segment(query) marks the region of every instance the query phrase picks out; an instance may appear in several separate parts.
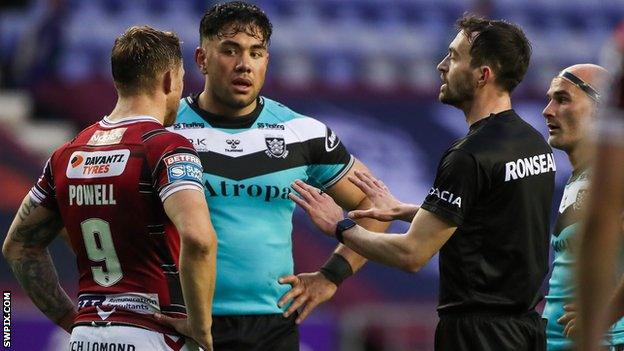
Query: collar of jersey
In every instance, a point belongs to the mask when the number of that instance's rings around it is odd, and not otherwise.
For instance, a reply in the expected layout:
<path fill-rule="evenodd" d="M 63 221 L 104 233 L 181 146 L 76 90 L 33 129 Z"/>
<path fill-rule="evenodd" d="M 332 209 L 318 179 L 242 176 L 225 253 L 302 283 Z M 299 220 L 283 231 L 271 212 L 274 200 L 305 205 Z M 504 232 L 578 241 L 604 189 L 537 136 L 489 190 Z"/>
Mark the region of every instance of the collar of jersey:
<path fill-rule="evenodd" d="M 264 99 L 258 96 L 256 108 L 250 113 L 246 115 L 234 118 L 227 117 L 209 112 L 200 108 L 198 102 L 199 93 L 195 93 L 186 98 L 188 104 L 191 108 L 196 113 L 213 127 L 215 128 L 234 129 L 246 129 L 251 127 L 255 122 L 261 113 L 264 107 Z"/>
<path fill-rule="evenodd" d="M 154 117 L 146 115 L 139 115 L 135 116 L 131 116 L 122 118 L 115 121 L 110 121 L 107 115 L 99 122 L 102 127 L 116 127 L 129 124 L 141 122 L 154 122 L 162 124 L 159 120 Z"/>
<path fill-rule="evenodd" d="M 512 109 L 507 109 L 509 110 L 502 111 L 496 114 L 492 113 L 487 117 L 483 118 L 476 122 L 472 124 L 469 128 L 470 132 L 475 130 L 486 123 L 486 122 L 494 117 L 497 118 L 506 117 L 515 115 L 515 111 Z"/>

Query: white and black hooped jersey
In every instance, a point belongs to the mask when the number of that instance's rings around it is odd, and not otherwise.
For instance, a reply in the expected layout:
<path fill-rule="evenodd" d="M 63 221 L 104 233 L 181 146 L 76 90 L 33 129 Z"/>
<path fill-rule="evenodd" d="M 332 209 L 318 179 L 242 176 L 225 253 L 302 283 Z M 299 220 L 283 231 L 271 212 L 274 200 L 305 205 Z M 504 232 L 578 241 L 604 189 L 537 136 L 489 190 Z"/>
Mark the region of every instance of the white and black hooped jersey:
<path fill-rule="evenodd" d="M 292 244 L 292 217 L 295 205 L 288 197 L 293 181 L 300 179 L 321 188 L 330 187 L 347 173 L 354 161 L 334 132 L 318 120 L 298 114 L 281 104 L 266 98 L 259 98 L 256 110 L 247 116 L 230 119 L 212 114 L 199 108 L 196 95 L 181 100 L 176 123 L 171 129 L 187 138 L 196 148 L 204 170 L 203 181 L 212 221 L 218 236 L 217 275 L 213 307 L 214 315 L 240 315 L 281 313 L 284 308 L 277 307 L 277 301 L 290 287 L 278 284 L 278 277 L 293 273 Z"/>

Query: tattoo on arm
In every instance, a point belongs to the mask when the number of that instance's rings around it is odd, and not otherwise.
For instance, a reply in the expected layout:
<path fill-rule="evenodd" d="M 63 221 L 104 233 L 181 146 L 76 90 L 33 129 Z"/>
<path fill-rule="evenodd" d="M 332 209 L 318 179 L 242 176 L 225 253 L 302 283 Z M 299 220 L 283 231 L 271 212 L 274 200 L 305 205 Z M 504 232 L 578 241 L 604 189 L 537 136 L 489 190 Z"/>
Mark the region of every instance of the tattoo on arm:
<path fill-rule="evenodd" d="M 63 226 L 62 220 L 59 214 L 42 208 L 33 200 L 29 198 L 23 202 L 6 239 L 13 248 L 14 252 L 7 260 L 16 278 L 33 302 L 48 318 L 57 323 L 69 313 L 74 311 L 74 304 L 60 285 L 57 273 L 47 247 L 52 240 L 56 237 Z"/>
<path fill-rule="evenodd" d="M 39 220 L 33 223 L 33 219 L 29 217 L 39 205 L 33 199 L 29 198 L 28 200 L 23 202 L 18 213 L 20 223 L 16 225 L 13 232 L 10 236 L 11 240 L 22 244 L 26 248 L 46 247 L 58 234 L 63 225 L 60 215 L 55 213 Z"/>
<path fill-rule="evenodd" d="M 18 212 L 18 217 L 19 215 L 20 220 L 25 221 L 27 217 L 31 214 L 32 210 L 39 206 L 39 204 L 34 201 L 31 197 L 28 197 L 27 201 L 24 201 L 21 206 Z"/>
<path fill-rule="evenodd" d="M 23 255 L 18 259 L 9 261 L 10 266 L 20 284 L 37 307 L 49 318 L 54 322 L 58 322 L 65 316 L 73 311 L 74 307 L 73 303 L 59 283 L 58 277 L 48 250 L 40 251 L 36 252 L 28 249 L 23 249 Z"/>

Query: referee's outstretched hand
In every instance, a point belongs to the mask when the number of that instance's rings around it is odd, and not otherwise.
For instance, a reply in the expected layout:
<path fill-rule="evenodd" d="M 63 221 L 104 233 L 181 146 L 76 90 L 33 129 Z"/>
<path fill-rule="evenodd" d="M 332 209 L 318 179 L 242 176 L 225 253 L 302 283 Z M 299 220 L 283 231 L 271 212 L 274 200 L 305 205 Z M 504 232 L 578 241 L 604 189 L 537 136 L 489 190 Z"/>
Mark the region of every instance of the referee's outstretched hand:
<path fill-rule="evenodd" d="M 337 289 L 337 285 L 330 281 L 320 272 L 312 273 L 301 273 L 297 275 L 291 275 L 280 277 L 278 281 L 281 284 L 290 284 L 291 288 L 286 294 L 281 297 L 278 303 L 279 308 L 283 306 L 292 300 L 292 303 L 284 313 L 284 317 L 288 317 L 293 314 L 296 310 L 301 308 L 299 315 L 296 319 L 295 323 L 300 324 L 317 306 L 333 297 Z"/>
<path fill-rule="evenodd" d="M 411 222 L 420 206 L 402 203 L 393 196 L 387 186 L 382 181 L 377 179 L 368 173 L 355 170 L 355 177 L 348 175 L 348 180 L 358 187 L 368 198 L 373 204 L 372 208 L 364 210 L 354 210 L 348 213 L 348 216 L 353 219 L 366 218 L 372 218 L 377 220 L 386 222 L 396 220 L 401 220 Z"/>
<path fill-rule="evenodd" d="M 336 204 L 333 198 L 319 189 L 309 185 L 300 180 L 296 180 L 291 186 L 300 196 L 291 193 L 287 196 L 307 212 L 313 222 L 321 231 L 330 236 L 334 236 L 338 222 L 344 218 L 344 213 L 341 207 Z"/>

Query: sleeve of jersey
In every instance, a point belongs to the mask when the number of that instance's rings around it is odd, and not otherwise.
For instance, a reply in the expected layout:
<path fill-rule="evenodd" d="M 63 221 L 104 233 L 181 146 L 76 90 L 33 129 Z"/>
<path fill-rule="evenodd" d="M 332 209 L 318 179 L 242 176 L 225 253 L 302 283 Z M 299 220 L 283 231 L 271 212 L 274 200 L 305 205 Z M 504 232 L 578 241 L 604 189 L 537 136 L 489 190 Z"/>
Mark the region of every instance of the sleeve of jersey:
<path fill-rule="evenodd" d="M 54 211 L 58 211 L 58 205 L 56 200 L 56 196 L 54 183 L 51 164 L 51 159 L 48 159 L 44 167 L 43 172 L 36 183 L 30 190 L 29 195 L 35 202 L 49 209 Z"/>
<path fill-rule="evenodd" d="M 478 166 L 475 159 L 469 154 L 460 150 L 455 150 L 450 152 L 441 160 L 433 187 L 431 188 L 422 205 L 421 208 L 433 213 L 441 218 L 449 221 L 458 226 L 464 222 L 466 216 L 474 202 L 479 192 L 478 185 Z"/>
<path fill-rule="evenodd" d="M 169 196 L 181 190 L 190 189 L 204 192 L 202 180 L 203 176 L 203 169 L 197 153 L 188 140 L 181 136 L 170 132 L 163 132 L 162 134 L 152 138 L 147 142 L 152 145 L 147 145 L 149 162 L 152 167 L 152 178 L 154 182 L 153 186 L 158 193 L 163 203 Z"/>
<path fill-rule="evenodd" d="M 354 163 L 354 158 L 348 151 L 336 134 L 330 128 L 326 127 L 325 137 L 316 139 L 310 144 L 311 150 L 311 162 L 307 172 L 311 183 L 322 188 L 329 188 L 341 179 L 347 173 Z"/>

